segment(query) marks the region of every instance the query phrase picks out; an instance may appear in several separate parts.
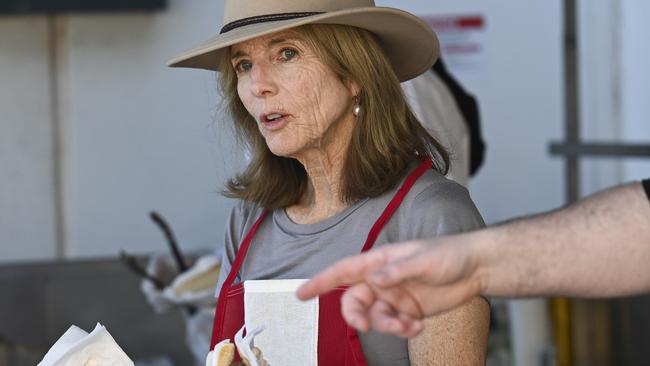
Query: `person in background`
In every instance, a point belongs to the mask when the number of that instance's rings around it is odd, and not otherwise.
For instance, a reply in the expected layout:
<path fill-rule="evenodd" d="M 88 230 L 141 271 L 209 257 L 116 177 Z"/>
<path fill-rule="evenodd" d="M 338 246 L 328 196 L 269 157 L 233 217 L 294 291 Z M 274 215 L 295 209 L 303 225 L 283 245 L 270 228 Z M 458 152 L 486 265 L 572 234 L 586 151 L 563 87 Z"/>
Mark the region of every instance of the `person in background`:
<path fill-rule="evenodd" d="M 442 59 L 438 59 L 431 70 L 411 80 L 402 83 L 402 87 L 411 108 L 428 132 L 439 140 L 447 149 L 450 153 L 451 166 L 447 177 L 467 187 L 470 177 L 477 173 L 484 160 L 485 144 L 481 135 L 479 109 L 475 98 L 464 89 L 448 71 Z"/>
<path fill-rule="evenodd" d="M 411 14 L 396 9 L 375 7 L 372 0 L 341 1 L 261 0 L 243 2 L 232 0 L 225 2 L 225 21 L 220 35 L 171 61 L 173 66 L 216 70 L 238 136 L 252 155 L 245 169 L 228 183 L 225 194 L 238 200 L 227 224 L 212 345 L 233 335 L 243 324 L 243 282 L 250 280 L 283 280 L 309 278 L 336 261 L 393 242 L 455 233 L 483 227 L 483 222 L 465 188 L 445 178 L 449 161 L 444 147 L 423 128 L 408 106 L 399 83 L 430 70 L 439 53 L 437 38 L 428 25 Z M 484 363 L 490 307 L 483 298 L 475 298 L 452 312 L 424 320 L 430 327 L 419 339 L 407 340 L 375 333 L 352 336 L 340 313 L 340 289 L 325 295 L 319 305 L 320 324 L 318 338 L 318 364 L 424 365 L 433 363 L 467 365 Z"/>
<path fill-rule="evenodd" d="M 623 296 L 650 292 L 650 179 L 640 183 L 627 184 L 598 193 L 566 208 L 468 233 L 392 245 L 363 255 L 345 259 L 320 273 L 298 290 L 298 298 L 306 299 L 343 284 L 352 285 L 342 299 L 342 311 L 349 324 L 362 331 L 370 329 L 411 338 L 424 329 L 421 318 L 453 309 L 478 295 L 510 297 L 555 296 L 590 298 Z"/>

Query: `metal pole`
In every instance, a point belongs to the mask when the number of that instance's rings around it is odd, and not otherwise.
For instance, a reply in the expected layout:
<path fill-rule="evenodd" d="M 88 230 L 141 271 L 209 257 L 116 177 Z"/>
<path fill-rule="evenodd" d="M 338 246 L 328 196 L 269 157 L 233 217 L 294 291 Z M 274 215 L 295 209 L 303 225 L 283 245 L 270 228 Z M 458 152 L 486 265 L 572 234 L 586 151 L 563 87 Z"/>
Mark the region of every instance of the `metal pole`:
<path fill-rule="evenodd" d="M 579 86 L 577 36 L 577 17 L 576 0 L 565 0 L 564 5 L 564 70 L 565 92 L 565 144 L 578 144 L 580 139 L 579 132 Z M 554 327 L 554 337 L 557 348 L 557 366 L 572 366 L 572 353 L 571 304 L 568 299 L 558 298 L 551 301 L 551 311 Z M 573 155 L 565 157 L 565 197 L 568 204 L 579 200 L 580 175 L 578 157 Z"/>
<path fill-rule="evenodd" d="M 578 144 L 580 139 L 579 87 L 579 76 L 578 53 L 577 45 L 578 43 L 576 0 L 565 0 L 564 13 L 564 37 L 565 47 L 564 60 L 565 98 L 565 142 L 568 144 Z M 566 185 L 566 197 L 567 203 L 572 203 L 578 201 L 580 194 L 580 169 L 577 156 L 567 156 L 565 165 Z"/>

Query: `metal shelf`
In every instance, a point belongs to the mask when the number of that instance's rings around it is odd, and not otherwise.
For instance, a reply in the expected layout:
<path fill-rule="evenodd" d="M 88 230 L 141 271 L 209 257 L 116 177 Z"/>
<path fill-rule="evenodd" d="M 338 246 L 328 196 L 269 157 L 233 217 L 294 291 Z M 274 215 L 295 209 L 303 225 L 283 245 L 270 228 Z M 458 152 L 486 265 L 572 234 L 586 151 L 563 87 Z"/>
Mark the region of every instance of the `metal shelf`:
<path fill-rule="evenodd" d="M 650 144 L 636 144 L 614 143 L 592 143 L 580 142 L 576 143 L 560 142 L 552 142 L 550 146 L 549 150 L 552 155 L 558 155 L 568 157 L 590 157 L 613 158 L 646 158 L 650 157 Z"/>

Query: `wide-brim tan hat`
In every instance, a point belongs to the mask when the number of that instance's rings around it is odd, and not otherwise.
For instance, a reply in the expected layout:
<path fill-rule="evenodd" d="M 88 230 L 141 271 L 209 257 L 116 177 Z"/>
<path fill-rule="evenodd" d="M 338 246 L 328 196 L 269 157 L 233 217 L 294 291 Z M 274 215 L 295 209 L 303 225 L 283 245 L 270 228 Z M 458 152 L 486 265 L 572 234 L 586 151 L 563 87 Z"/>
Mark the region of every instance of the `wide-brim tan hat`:
<path fill-rule="evenodd" d="M 172 59 L 168 66 L 214 70 L 219 71 L 217 67 L 219 58 L 227 51 L 229 46 L 268 34 L 308 24 L 335 24 L 352 26 L 368 30 L 377 36 L 400 81 L 405 81 L 420 75 L 431 67 L 439 56 L 439 42 L 431 27 L 419 18 L 407 12 L 397 9 L 385 7 L 376 7 L 373 0 L 225 0 L 223 27 L 220 34 Z"/>

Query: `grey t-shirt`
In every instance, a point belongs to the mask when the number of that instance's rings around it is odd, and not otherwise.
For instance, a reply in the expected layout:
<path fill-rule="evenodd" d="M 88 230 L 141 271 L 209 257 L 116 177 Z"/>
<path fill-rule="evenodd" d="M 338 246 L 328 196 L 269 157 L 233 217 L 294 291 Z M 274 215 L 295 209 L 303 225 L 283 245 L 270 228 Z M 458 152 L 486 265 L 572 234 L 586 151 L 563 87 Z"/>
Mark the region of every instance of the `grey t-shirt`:
<path fill-rule="evenodd" d="M 278 209 L 271 212 L 261 225 L 250 246 L 235 283 L 247 280 L 282 279 L 299 279 L 310 278 L 330 265 L 345 257 L 359 254 L 370 230 L 402 183 L 377 198 L 362 200 L 334 216 L 316 224 L 297 224 L 288 217 L 284 209 Z M 378 247 L 396 242 L 473 230 L 484 226 L 484 222 L 465 188 L 431 169 L 420 177 L 393 216 L 379 234 L 373 247 Z M 218 290 L 229 272 L 240 244 L 264 210 L 252 203 L 240 202 L 231 212 L 226 229 L 225 247 Z M 407 341 L 401 338 L 371 332 L 360 335 L 362 346 L 369 365 L 390 366 L 409 365 Z"/>

